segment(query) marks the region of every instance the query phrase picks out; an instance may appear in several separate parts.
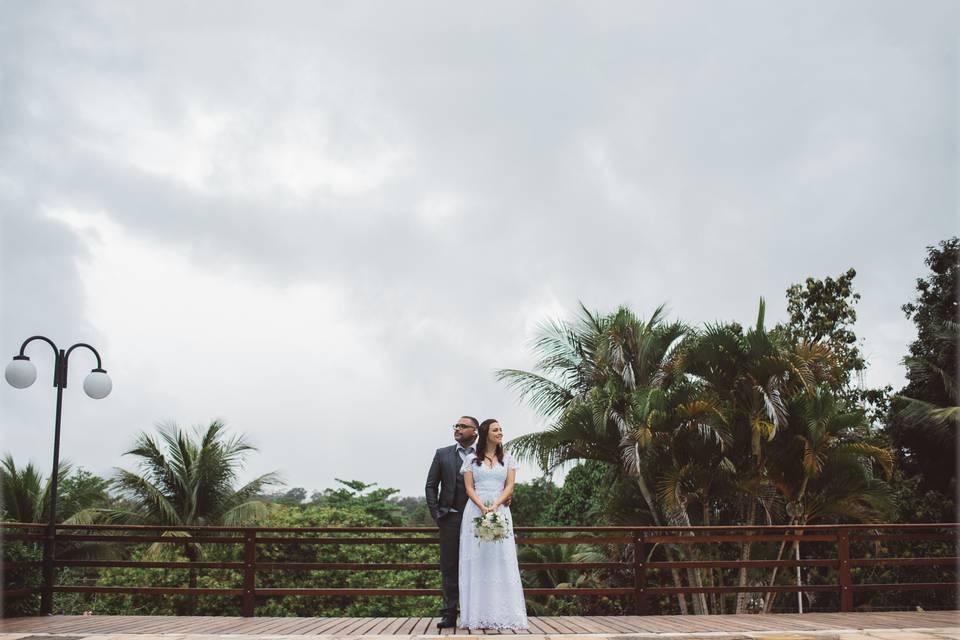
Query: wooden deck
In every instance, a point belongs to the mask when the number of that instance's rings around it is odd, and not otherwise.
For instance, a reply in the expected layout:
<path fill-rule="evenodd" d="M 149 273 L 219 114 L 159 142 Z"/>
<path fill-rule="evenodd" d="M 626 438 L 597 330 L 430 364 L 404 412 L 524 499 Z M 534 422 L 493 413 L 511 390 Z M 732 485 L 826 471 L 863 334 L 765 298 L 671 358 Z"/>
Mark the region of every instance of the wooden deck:
<path fill-rule="evenodd" d="M 905 640 L 916 640 L 921 637 L 933 640 L 960 640 L 960 611 L 936 611 L 930 612 L 813 613 L 803 614 L 688 616 L 559 617 L 532 617 L 529 632 L 513 632 L 446 630 L 439 634 L 435 626 L 439 618 L 282 618 L 127 616 L 59 616 L 0 619 L 0 634 L 15 634 L 20 637 L 42 634 L 72 637 L 128 635 L 223 636 L 323 636 L 327 637 L 457 635 L 523 635 L 546 636 L 571 635 L 629 636 L 637 635 L 704 636 L 709 633 L 711 638 L 758 638 L 775 636 L 780 640 L 787 636 L 794 640 L 801 637 L 840 637 L 835 632 L 875 630 L 872 640 L 891 640 L 900 636 Z"/>

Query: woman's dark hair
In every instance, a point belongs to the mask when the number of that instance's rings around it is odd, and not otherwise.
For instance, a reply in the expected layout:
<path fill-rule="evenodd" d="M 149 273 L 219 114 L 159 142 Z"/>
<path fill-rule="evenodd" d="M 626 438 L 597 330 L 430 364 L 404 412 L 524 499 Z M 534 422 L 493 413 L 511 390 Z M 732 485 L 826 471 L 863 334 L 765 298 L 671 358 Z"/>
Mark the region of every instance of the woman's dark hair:
<path fill-rule="evenodd" d="M 479 465 L 483 464 L 486 453 L 487 442 L 490 426 L 498 422 L 498 420 L 490 418 L 480 423 L 478 430 L 478 438 L 476 450 L 475 464 Z M 504 455 L 502 444 L 498 444 L 495 451 L 498 461 L 502 466 Z"/>

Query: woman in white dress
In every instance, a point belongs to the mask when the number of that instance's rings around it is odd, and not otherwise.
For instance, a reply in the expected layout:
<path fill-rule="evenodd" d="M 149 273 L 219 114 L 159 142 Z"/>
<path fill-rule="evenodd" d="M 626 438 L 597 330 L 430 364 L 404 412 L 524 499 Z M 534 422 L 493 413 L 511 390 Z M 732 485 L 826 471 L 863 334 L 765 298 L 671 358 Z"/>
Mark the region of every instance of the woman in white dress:
<path fill-rule="evenodd" d="M 459 595 L 461 614 L 460 627 L 467 629 L 503 629 L 526 630 L 528 626 L 524 599 L 517 558 L 516 544 L 513 535 L 513 525 L 508 504 L 513 492 L 517 466 L 513 457 L 502 450 L 503 432 L 497 420 L 487 419 L 480 424 L 476 452 L 465 457 L 461 472 L 464 476 L 465 487 L 469 500 L 465 507 L 461 528 L 459 567 Z M 508 538 L 498 541 L 482 541 L 474 536 L 474 518 L 493 510 L 506 517 L 508 524 Z"/>

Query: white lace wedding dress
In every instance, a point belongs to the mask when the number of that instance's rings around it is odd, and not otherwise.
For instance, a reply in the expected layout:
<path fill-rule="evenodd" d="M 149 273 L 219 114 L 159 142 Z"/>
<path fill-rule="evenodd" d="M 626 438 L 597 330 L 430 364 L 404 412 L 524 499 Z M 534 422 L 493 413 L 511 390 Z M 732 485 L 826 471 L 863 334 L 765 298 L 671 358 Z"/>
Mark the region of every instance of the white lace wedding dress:
<path fill-rule="evenodd" d="M 513 525 L 509 507 L 501 506 L 498 511 L 507 517 L 509 523 L 509 537 L 499 541 L 481 541 L 474 536 L 474 519 L 480 515 L 480 509 L 469 499 L 463 514 L 460 538 L 459 577 L 460 627 L 470 629 L 488 628 L 521 630 L 528 628 L 524 597 L 518 565 L 516 545 L 513 535 Z M 492 468 L 474 463 L 475 456 L 471 453 L 465 459 L 460 473 L 469 470 L 473 474 L 475 490 L 483 503 L 496 501 L 504 489 L 508 469 L 516 469 L 516 462 L 509 454 L 505 454 L 503 464 L 496 464 Z"/>

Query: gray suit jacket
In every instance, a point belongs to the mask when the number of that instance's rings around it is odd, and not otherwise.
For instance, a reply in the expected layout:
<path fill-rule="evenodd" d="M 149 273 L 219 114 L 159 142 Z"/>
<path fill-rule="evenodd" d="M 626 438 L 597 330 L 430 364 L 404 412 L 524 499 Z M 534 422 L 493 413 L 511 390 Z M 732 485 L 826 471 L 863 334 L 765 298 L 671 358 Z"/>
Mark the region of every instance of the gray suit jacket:
<path fill-rule="evenodd" d="M 437 449 L 429 470 L 425 486 L 426 502 L 431 515 L 435 521 L 440 519 L 452 510 L 462 512 L 467 499 L 462 476 L 459 472 L 463 462 L 457 451 L 457 444 L 449 446 Z"/>

